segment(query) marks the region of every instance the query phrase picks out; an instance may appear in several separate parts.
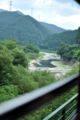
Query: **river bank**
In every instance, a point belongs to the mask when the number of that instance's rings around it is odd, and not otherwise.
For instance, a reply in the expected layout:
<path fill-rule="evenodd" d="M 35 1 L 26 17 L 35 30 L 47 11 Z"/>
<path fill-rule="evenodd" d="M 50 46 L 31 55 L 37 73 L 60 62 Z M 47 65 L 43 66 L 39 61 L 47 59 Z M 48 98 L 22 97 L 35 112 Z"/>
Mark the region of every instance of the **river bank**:
<path fill-rule="evenodd" d="M 55 53 L 51 53 L 41 52 L 45 54 L 44 55 L 42 58 L 40 57 L 36 59 L 31 61 L 29 64 L 29 71 L 32 72 L 38 70 L 44 71 L 43 70 L 49 71 L 54 73 L 57 78 L 61 78 L 60 77 L 65 75 L 67 73 L 71 71 L 71 66 L 67 65 L 65 65 L 61 59 L 61 57 Z M 45 65 L 45 61 L 46 63 L 46 66 L 43 65 L 42 64 L 43 61 Z M 52 67 L 47 66 L 49 63 L 50 65 L 51 63 Z M 50 63 L 47 62 L 48 60 Z"/>

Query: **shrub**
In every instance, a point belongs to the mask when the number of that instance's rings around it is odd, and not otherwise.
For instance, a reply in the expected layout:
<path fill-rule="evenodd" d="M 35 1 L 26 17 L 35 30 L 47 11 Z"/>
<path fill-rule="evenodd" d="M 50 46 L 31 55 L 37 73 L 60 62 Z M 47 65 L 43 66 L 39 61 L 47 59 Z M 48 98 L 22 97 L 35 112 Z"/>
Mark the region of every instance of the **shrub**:
<path fill-rule="evenodd" d="M 18 95 L 18 90 L 17 86 L 11 85 L 6 85 L 4 86 L 0 86 L 0 103 L 6 100 L 11 99 Z"/>
<path fill-rule="evenodd" d="M 11 52 L 14 52 L 12 54 L 14 57 L 13 64 L 16 65 L 22 65 L 24 67 L 28 67 L 28 60 L 24 52 L 16 48 L 17 49 L 15 49 Z"/>

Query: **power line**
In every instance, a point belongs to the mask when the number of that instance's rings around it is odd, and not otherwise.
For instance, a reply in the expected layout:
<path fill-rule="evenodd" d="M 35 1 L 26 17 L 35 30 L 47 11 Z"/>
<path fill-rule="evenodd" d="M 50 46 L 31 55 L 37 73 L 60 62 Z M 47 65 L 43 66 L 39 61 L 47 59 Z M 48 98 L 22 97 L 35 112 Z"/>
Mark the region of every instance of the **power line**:
<path fill-rule="evenodd" d="M 11 0 L 9 2 L 9 11 L 12 11 L 13 1 Z"/>
<path fill-rule="evenodd" d="M 33 18 L 33 14 L 34 10 L 35 9 L 31 8 L 31 15 Z"/>
<path fill-rule="evenodd" d="M 40 14 L 39 16 L 39 22 L 40 20 Z"/>

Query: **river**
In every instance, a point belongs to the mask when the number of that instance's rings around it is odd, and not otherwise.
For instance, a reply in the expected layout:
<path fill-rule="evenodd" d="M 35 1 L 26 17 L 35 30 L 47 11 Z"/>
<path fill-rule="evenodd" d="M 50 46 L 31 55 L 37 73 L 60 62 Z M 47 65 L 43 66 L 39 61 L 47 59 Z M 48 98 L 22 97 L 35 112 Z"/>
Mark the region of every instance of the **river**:
<path fill-rule="evenodd" d="M 60 56 L 55 53 L 51 53 L 41 52 L 45 54 L 44 55 L 41 59 L 40 57 L 36 59 L 31 61 L 29 65 L 29 71 L 32 72 L 38 70 L 39 72 L 39 70 L 43 71 L 44 70 L 52 72 L 54 72 L 55 76 L 58 78 L 64 75 L 71 70 L 71 67 L 69 65 L 65 65 L 62 61 Z"/>

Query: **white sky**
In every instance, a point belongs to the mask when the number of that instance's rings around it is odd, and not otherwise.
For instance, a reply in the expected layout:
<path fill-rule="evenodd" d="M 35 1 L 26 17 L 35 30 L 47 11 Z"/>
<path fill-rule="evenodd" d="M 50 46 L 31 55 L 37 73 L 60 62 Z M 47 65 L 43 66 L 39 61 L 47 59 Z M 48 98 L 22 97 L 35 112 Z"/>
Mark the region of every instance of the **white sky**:
<path fill-rule="evenodd" d="M 27 15 L 30 15 L 36 19 L 42 21 L 49 23 L 54 24 L 63 28 L 68 29 L 77 29 L 80 25 L 80 6 L 75 2 L 73 1 L 75 0 L 13 0 L 13 10 L 18 10 L 22 12 Z M 9 9 L 9 0 L 0 0 L 0 9 L 10 10 Z"/>

